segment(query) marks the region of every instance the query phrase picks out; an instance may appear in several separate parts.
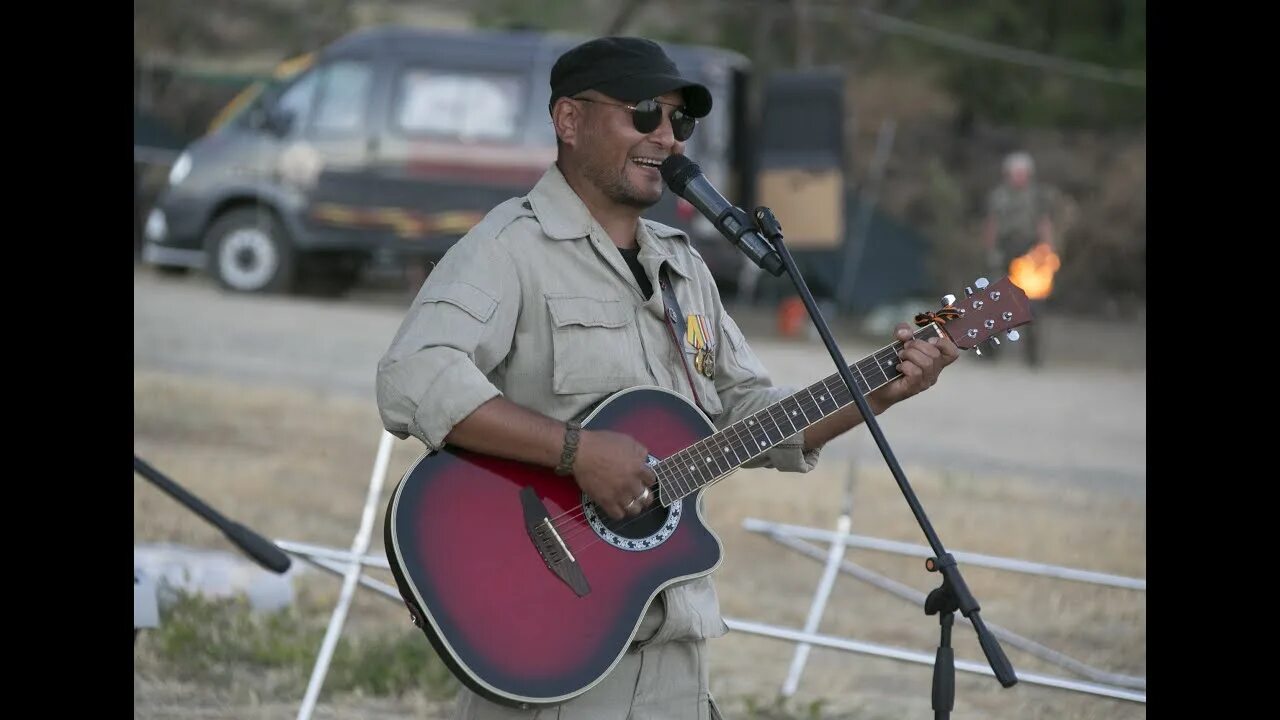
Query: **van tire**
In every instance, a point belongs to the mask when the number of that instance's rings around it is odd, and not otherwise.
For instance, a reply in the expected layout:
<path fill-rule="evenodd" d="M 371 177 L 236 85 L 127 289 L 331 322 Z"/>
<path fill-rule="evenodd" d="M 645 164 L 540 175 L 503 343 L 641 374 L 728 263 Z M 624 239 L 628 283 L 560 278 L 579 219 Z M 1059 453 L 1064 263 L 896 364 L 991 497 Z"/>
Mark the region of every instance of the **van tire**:
<path fill-rule="evenodd" d="M 217 217 L 206 235 L 209 271 L 223 289 L 249 293 L 286 293 L 293 291 L 296 280 L 296 254 L 287 232 L 273 210 L 258 206 L 234 208 Z"/>

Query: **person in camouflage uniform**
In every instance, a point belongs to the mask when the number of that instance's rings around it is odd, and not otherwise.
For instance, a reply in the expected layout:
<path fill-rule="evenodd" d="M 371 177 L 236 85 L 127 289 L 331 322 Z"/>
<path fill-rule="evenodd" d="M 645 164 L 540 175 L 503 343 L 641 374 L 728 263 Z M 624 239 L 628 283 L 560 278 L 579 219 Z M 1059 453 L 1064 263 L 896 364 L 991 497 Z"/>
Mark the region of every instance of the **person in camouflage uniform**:
<path fill-rule="evenodd" d="M 983 239 L 987 264 L 993 280 L 1009 274 L 1010 263 L 1040 244 L 1045 244 L 1056 254 L 1060 253 L 1054 218 L 1054 210 L 1058 203 L 1059 195 L 1055 189 L 1035 180 L 1033 159 L 1026 152 L 1015 152 L 1004 158 L 1004 181 L 988 194 Z M 1037 367 L 1041 364 L 1040 331 L 1029 327 L 1019 328 L 1028 366 Z M 1044 302 L 1032 300 L 1033 313 L 1041 308 Z M 994 346 L 989 352 L 993 358 L 997 354 Z"/>

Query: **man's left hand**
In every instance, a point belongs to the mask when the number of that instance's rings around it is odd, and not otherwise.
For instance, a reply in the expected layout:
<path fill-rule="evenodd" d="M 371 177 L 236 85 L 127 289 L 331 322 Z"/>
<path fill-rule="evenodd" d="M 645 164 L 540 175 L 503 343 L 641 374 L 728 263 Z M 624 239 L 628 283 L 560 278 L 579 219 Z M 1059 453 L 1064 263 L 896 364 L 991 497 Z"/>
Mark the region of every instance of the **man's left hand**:
<path fill-rule="evenodd" d="M 883 410 L 936 384 L 940 372 L 958 358 L 959 350 L 945 334 L 925 341 L 913 338 L 912 327 L 906 323 L 899 323 L 895 332 L 897 339 L 905 344 L 899 355 L 901 361 L 896 367 L 901 376 L 875 392 L 867 399 L 876 401 Z"/>

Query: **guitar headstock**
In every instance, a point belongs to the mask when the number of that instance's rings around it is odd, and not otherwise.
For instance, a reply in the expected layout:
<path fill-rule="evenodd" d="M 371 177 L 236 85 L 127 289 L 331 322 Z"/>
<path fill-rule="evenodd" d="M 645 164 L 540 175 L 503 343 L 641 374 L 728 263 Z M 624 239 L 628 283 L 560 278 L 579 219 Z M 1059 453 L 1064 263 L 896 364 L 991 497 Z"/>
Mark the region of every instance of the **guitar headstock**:
<path fill-rule="evenodd" d="M 1018 341 L 1018 333 L 1014 328 L 1030 323 L 1032 318 L 1029 300 L 1024 291 L 1012 282 L 1007 276 L 991 284 L 984 278 L 978 278 L 972 287 L 965 287 L 965 297 L 957 301 L 954 295 L 943 296 L 943 309 L 939 312 L 922 315 L 918 321 L 936 321 L 956 346 L 963 350 L 974 349 L 989 339 L 999 345 L 998 333 L 1005 332 L 1010 341 Z"/>

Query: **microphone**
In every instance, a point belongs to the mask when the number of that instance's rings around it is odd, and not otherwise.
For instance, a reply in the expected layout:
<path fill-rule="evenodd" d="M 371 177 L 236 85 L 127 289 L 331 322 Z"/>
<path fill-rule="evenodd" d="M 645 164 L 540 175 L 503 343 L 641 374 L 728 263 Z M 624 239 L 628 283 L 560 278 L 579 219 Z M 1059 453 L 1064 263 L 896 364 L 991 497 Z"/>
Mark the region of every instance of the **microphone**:
<path fill-rule="evenodd" d="M 697 164 L 682 155 L 671 155 L 663 161 L 660 170 L 663 179 L 675 194 L 685 199 L 713 223 L 717 230 L 742 251 L 758 266 L 775 276 L 780 276 L 785 268 L 777 253 L 757 230 L 745 212 L 729 203 L 708 181 Z"/>

